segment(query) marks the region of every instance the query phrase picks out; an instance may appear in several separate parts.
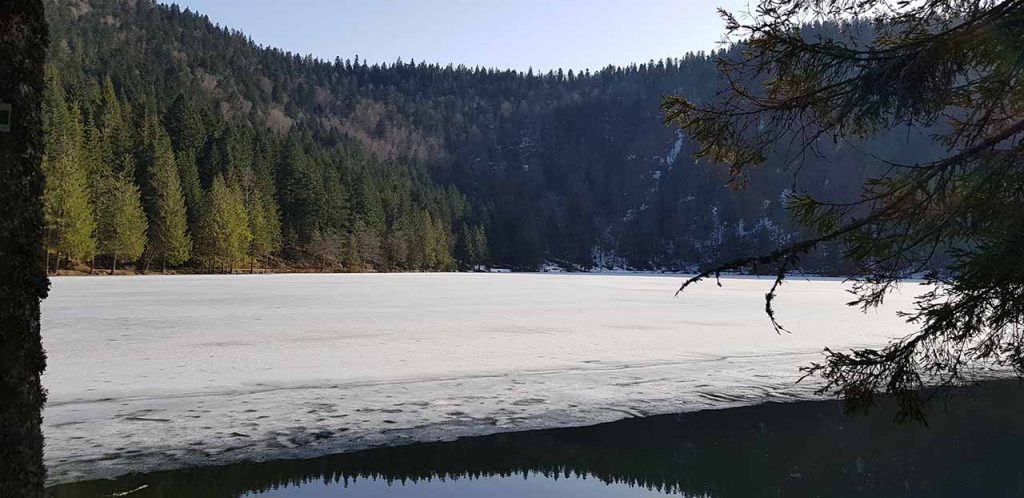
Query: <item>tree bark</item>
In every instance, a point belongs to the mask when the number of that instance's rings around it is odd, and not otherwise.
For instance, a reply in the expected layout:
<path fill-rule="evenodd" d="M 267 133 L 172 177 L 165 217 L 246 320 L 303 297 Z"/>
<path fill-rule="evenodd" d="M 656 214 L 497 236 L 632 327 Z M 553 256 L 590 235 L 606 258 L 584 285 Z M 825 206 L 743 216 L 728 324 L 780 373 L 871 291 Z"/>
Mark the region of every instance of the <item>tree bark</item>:
<path fill-rule="evenodd" d="M 44 86 L 43 69 L 48 38 L 42 0 L 5 0 L 0 3 L 0 25 L 3 32 L 0 52 L 0 99 L 12 106 L 10 132 L 0 132 L 0 197 L 5 215 L 0 218 L 0 299 L 0 497 L 42 498 L 45 477 L 41 415 L 46 396 L 39 380 L 46 364 L 40 333 L 40 300 L 46 297 L 49 285 L 47 277 L 49 261 L 44 246 L 44 223 L 42 199 L 44 182 L 41 166 L 42 140 L 41 107 Z"/>
<path fill-rule="evenodd" d="M 112 261 L 112 265 L 110 273 L 110 275 L 115 275 L 116 269 L 116 259 L 117 255 L 116 250 L 113 254 Z"/>

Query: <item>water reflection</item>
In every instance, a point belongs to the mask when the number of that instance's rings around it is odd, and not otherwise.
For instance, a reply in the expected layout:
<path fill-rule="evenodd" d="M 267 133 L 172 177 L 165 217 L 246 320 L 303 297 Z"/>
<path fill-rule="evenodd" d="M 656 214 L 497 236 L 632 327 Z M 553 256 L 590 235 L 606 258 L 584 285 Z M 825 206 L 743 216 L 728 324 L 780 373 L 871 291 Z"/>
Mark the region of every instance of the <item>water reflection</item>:
<path fill-rule="evenodd" d="M 1024 472 L 1020 452 L 1024 444 L 1024 389 L 1015 381 L 989 384 L 936 406 L 927 426 L 892 427 L 891 412 L 883 407 L 868 417 L 846 417 L 835 402 L 783 404 L 631 420 L 591 427 L 506 434 L 449 442 L 380 449 L 315 459 L 231 465 L 130 476 L 113 481 L 95 481 L 51 488 L 48 495 L 54 498 L 106 496 L 147 485 L 130 497 L 228 497 L 251 496 L 309 497 L 500 496 L 586 496 L 627 497 L 676 495 L 724 497 L 784 496 L 1024 496 Z"/>

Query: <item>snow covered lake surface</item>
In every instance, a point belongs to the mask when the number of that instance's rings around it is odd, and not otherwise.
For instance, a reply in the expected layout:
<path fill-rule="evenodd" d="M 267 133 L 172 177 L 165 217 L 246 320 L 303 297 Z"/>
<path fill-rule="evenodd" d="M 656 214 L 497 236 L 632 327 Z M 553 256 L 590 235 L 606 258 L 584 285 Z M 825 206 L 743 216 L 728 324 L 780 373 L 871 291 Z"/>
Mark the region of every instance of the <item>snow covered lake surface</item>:
<path fill-rule="evenodd" d="M 501 274 L 329 274 L 309 275 L 94 277 L 54 278 L 50 296 L 43 304 L 43 336 L 50 363 L 43 380 L 50 397 L 43 416 L 50 483 L 107 477 L 125 473 L 256 460 L 308 457 L 372 447 L 530 429 L 588 425 L 632 417 L 814 398 L 815 381 L 797 383 L 799 367 L 820 359 L 822 347 L 843 348 L 878 345 L 912 330 L 894 312 L 909 308 L 920 288 L 909 284 L 880 310 L 865 314 L 845 306 L 848 286 L 837 280 L 788 281 L 776 301 L 779 318 L 794 334 L 776 335 L 764 314 L 763 297 L 772 279 L 731 278 L 699 284 L 674 299 L 681 276 Z"/>

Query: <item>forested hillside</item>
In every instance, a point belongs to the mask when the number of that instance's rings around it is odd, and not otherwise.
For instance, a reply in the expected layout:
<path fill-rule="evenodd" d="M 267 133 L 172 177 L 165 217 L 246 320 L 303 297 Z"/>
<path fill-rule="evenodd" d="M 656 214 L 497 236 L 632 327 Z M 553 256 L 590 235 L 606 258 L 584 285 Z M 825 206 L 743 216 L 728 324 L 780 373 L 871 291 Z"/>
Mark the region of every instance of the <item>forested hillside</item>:
<path fill-rule="evenodd" d="M 659 107 L 663 95 L 681 93 L 698 100 L 712 97 L 718 88 L 714 55 L 691 54 L 675 59 L 581 73 L 557 71 L 539 74 L 408 61 L 376 66 L 357 59 L 324 61 L 258 45 L 243 34 L 222 28 L 201 15 L 143 0 L 47 0 L 52 40 L 45 111 L 49 250 L 57 262 L 138 262 L 142 265 L 227 269 L 260 264 L 268 257 L 300 265 L 361 270 L 446 270 L 484 264 L 533 270 L 546 261 L 577 268 L 682 269 L 781 244 L 797 234 L 785 210 L 785 195 L 797 190 L 837 199 L 855 197 L 863 179 L 877 172 L 856 148 L 824 142 L 816 152 L 821 166 L 805 172 L 797 186 L 781 155 L 756 172 L 750 190 L 730 190 L 724 170 L 692 162 L 692 143 L 663 125 Z M 913 148 L 895 134 L 874 144 L 905 158 Z M 809 260 L 822 270 L 835 269 L 839 255 L 823 253 Z"/>

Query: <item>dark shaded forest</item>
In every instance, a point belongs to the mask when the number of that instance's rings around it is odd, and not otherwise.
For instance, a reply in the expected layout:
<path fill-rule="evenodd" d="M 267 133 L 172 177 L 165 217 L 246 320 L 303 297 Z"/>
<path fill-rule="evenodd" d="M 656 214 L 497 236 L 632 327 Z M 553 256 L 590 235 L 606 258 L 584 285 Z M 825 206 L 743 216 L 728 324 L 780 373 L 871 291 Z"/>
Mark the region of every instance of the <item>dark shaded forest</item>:
<path fill-rule="evenodd" d="M 218 26 L 205 16 L 147 0 L 48 0 L 52 36 L 45 107 L 49 266 L 132 263 L 141 268 L 189 267 L 216 271 L 279 264 L 358 271 L 451 270 L 493 265 L 533 271 L 547 262 L 571 269 L 613 268 L 682 271 L 790 242 L 800 235 L 786 210 L 786 196 L 800 191 L 831 199 L 856 198 L 865 179 L 882 173 L 856 146 L 826 142 L 810 153 L 819 166 L 803 170 L 798 183 L 784 152 L 753 173 L 746 189 L 731 188 L 727 171 L 691 160 L 696 145 L 664 124 L 659 106 L 664 95 L 684 94 L 698 101 L 712 98 L 722 86 L 715 60 L 736 55 L 740 48 L 594 71 L 540 73 L 399 61 L 372 65 L 356 58 L 325 61 L 259 45 L 244 34 Z M 926 144 L 895 132 L 870 143 L 897 157 L 913 159 Z M 807 271 L 841 273 L 841 254 L 827 246 L 803 261 Z"/>

